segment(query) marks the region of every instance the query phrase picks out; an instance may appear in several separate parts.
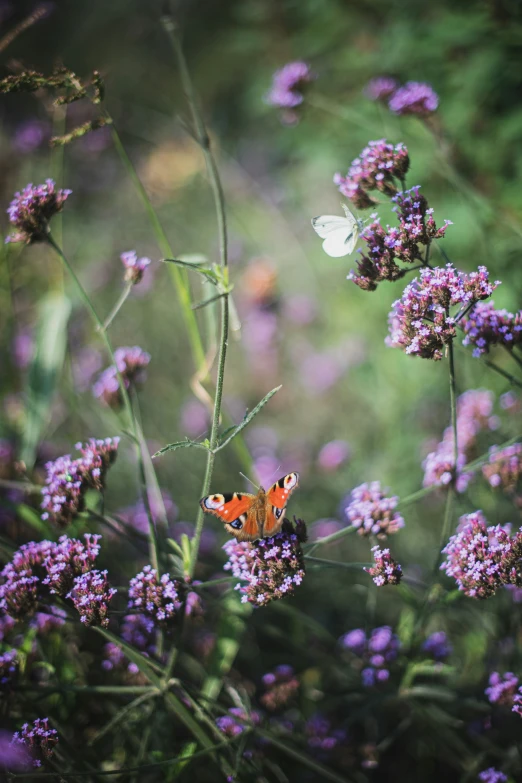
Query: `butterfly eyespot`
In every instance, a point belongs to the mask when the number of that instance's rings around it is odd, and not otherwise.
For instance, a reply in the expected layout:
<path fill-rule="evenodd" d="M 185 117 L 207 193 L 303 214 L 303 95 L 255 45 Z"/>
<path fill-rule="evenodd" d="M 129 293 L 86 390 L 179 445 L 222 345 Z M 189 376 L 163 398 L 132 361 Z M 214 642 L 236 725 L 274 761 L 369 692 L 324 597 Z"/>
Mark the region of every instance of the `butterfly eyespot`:
<path fill-rule="evenodd" d="M 229 523 L 231 527 L 237 530 L 241 530 L 243 526 L 242 522 L 239 518 Z"/>
<path fill-rule="evenodd" d="M 283 509 L 277 508 L 274 507 L 274 513 L 276 520 L 279 520 L 284 513 L 286 509 L 284 507 Z"/>

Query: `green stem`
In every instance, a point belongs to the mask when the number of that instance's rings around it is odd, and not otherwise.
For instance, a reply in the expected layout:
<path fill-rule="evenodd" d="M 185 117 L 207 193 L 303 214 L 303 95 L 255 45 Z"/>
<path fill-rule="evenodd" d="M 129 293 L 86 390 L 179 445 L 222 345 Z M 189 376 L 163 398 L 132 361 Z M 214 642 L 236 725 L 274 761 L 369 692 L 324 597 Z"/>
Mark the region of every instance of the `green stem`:
<path fill-rule="evenodd" d="M 449 368 L 450 399 L 451 413 L 451 423 L 453 434 L 454 473 L 453 480 L 455 483 L 457 479 L 458 463 L 458 444 L 457 421 L 457 409 L 456 386 L 456 381 L 454 361 L 454 355 L 453 340 L 451 340 L 448 346 Z"/>
<path fill-rule="evenodd" d="M 506 350 L 508 353 L 518 365 L 522 368 L 522 359 L 511 349 L 507 346 L 504 346 Z"/>
<path fill-rule="evenodd" d="M 120 296 L 112 310 L 109 315 L 106 319 L 103 325 L 103 330 L 106 331 L 109 327 L 116 316 L 126 301 L 133 287 L 134 283 L 129 280 L 125 286 Z"/>
<path fill-rule="evenodd" d="M 191 112 L 194 129 L 205 159 L 208 175 L 214 198 L 218 228 L 220 249 L 220 263 L 225 281 L 228 286 L 228 251 L 226 215 L 224 194 L 218 169 L 211 147 L 210 140 L 199 108 L 197 99 L 180 41 L 176 24 L 170 16 L 163 16 L 162 23 L 173 48 L 180 74 L 182 87 Z M 219 425 L 220 421 L 229 326 L 229 308 L 228 295 L 224 295 L 221 300 L 221 320 L 217 377 L 206 467 L 200 497 L 207 495 L 210 489 L 215 457 L 214 451 L 218 445 Z M 193 576 L 197 561 L 201 536 L 204 523 L 204 514 L 202 509 L 198 508 L 194 537 L 192 541 L 191 558 L 188 571 L 189 578 Z"/>
<path fill-rule="evenodd" d="M 366 567 L 370 567 L 374 564 L 365 562 L 363 563 L 350 563 L 319 558 L 313 557 L 305 554 L 304 559 L 314 564 L 327 566 L 330 567 L 339 567 L 344 569 L 361 571 Z"/>

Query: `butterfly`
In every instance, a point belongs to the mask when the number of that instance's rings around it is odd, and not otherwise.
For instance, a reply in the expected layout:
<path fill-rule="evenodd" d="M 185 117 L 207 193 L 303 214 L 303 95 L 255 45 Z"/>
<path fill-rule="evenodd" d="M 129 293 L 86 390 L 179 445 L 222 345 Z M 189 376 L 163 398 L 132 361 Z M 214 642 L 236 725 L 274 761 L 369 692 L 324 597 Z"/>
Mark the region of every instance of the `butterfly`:
<path fill-rule="evenodd" d="M 200 499 L 200 505 L 204 512 L 212 514 L 220 519 L 225 525 L 226 530 L 234 536 L 239 541 L 255 541 L 261 538 L 274 535 L 279 532 L 282 526 L 288 500 L 293 491 L 298 487 L 299 477 L 295 472 L 282 477 L 267 491 L 260 487 L 257 495 L 239 492 L 223 494 L 213 494 Z"/>
<path fill-rule="evenodd" d="M 345 217 L 330 215 L 324 215 L 313 218 L 311 222 L 313 227 L 316 232 L 324 241 L 322 246 L 324 251 L 331 257 L 340 257 L 352 254 L 357 243 L 359 235 L 364 227 L 364 222 L 360 219 L 355 217 L 350 210 L 345 204 L 341 204 L 345 213 Z"/>

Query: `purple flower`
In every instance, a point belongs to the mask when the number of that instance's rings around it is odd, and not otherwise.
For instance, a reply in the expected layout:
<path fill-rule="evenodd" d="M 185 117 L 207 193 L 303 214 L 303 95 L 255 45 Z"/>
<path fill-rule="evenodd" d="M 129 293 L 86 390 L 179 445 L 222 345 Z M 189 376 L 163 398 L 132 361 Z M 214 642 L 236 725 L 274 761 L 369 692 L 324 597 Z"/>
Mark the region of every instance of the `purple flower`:
<path fill-rule="evenodd" d="M 398 585 L 402 578 L 402 567 L 391 557 L 389 549 L 382 550 L 377 546 L 373 546 L 372 551 L 376 566 L 362 569 L 371 575 L 376 586 L 383 586 L 388 584 L 393 585 Z"/>
<path fill-rule="evenodd" d="M 500 450 L 498 446 L 492 446 L 489 451 L 488 463 L 482 466 L 482 473 L 493 489 L 501 488 L 508 493 L 512 493 L 516 490 L 522 474 L 522 443 L 517 443 Z"/>
<path fill-rule="evenodd" d="M 259 725 L 260 721 L 260 715 L 254 711 L 247 713 L 240 708 L 230 708 L 227 714 L 217 718 L 215 722 L 217 727 L 228 737 L 235 737 L 244 732 L 247 727 L 252 723 L 254 725 Z"/>
<path fill-rule="evenodd" d="M 0 642 L 5 641 L 8 636 L 15 626 L 16 622 L 14 618 L 7 614 L 2 614 L 0 617 Z"/>
<path fill-rule="evenodd" d="M 28 751 L 22 744 L 13 744 L 12 739 L 12 734 L 6 731 L 0 730 L 0 766 L 2 765 L 10 771 L 26 769 L 31 766 L 32 760 Z"/>
<path fill-rule="evenodd" d="M 340 638 L 339 642 L 343 648 L 352 652 L 356 655 L 362 656 L 366 648 L 366 644 L 367 640 L 365 631 L 362 629 L 354 629 Z"/>
<path fill-rule="evenodd" d="M 63 626 L 65 622 L 66 614 L 65 610 L 54 606 L 50 606 L 48 612 L 37 612 L 30 623 L 31 627 L 35 628 L 38 635 L 45 635 Z"/>
<path fill-rule="evenodd" d="M 490 703 L 499 705 L 512 706 L 514 697 L 517 691 L 519 680 L 512 672 L 508 672 L 503 675 L 497 672 L 492 672 L 489 678 L 489 687 L 484 691 L 490 702 Z"/>
<path fill-rule="evenodd" d="M 78 540 L 69 538 L 65 536 L 60 537 L 58 544 L 54 546 L 44 562 L 47 575 L 42 583 L 49 587 L 50 593 L 64 597 L 72 588 L 75 578 L 91 570 L 94 565 L 100 550 L 98 542 L 101 538 L 101 535 L 84 534 L 85 544 Z"/>
<path fill-rule="evenodd" d="M 469 313 L 462 321 L 465 336 L 463 340 L 463 345 L 473 345 L 473 356 L 478 357 L 489 352 L 492 345 L 502 345 L 510 349 L 522 342 L 522 310 L 514 314 L 504 309 L 498 310 L 494 308 L 494 301 L 477 303 Z"/>
<path fill-rule="evenodd" d="M 378 202 L 369 195 L 369 191 L 375 190 L 389 197 L 397 195 L 398 185 L 404 178 L 409 168 L 409 158 L 408 151 L 404 144 L 400 143 L 394 146 L 383 139 L 371 141 L 362 151 L 359 157 L 353 160 L 345 177 L 337 172 L 334 176 L 334 182 L 338 187 L 340 192 L 353 203 L 356 208 L 360 209 L 369 208 Z"/>
<path fill-rule="evenodd" d="M 389 678 L 390 674 L 388 667 L 397 657 L 400 646 L 399 638 L 394 634 L 389 626 L 383 626 L 373 630 L 368 639 L 363 629 L 356 629 L 341 637 L 339 641 L 342 647 L 360 660 L 360 665 L 364 666 L 361 670 L 361 678 L 363 686 L 367 688 L 386 682 Z"/>
<path fill-rule="evenodd" d="M 138 258 L 136 251 L 128 251 L 121 254 L 120 258 L 125 269 L 125 281 L 135 284 L 139 283 L 142 279 L 146 268 L 151 264 L 151 260 L 146 257 Z"/>
<path fill-rule="evenodd" d="M 300 61 L 295 61 L 287 64 L 273 75 L 272 87 L 266 97 L 268 103 L 283 110 L 281 119 L 287 124 L 297 123 L 299 117 L 295 109 L 303 103 L 304 98 L 303 93 L 307 85 L 316 78 L 307 63 Z"/>
<path fill-rule="evenodd" d="M 441 360 L 444 347 L 456 336 L 455 317 L 451 313 L 450 308 L 458 306 L 465 307 L 474 302 L 489 297 L 498 283 L 490 284 L 486 267 L 480 267 L 477 273 L 465 274 L 458 271 L 449 263 L 447 266 L 421 270 L 419 279 L 415 279 L 405 288 L 401 299 L 396 301 L 389 316 L 389 335 L 386 339 L 386 344 L 391 347 L 399 347 L 408 354 L 430 359 Z"/>
<path fill-rule="evenodd" d="M 18 655 L 17 650 L 12 649 L 0 654 L 0 692 L 9 690 L 11 685 L 16 677 L 18 670 L 19 664 L 17 659 Z"/>
<path fill-rule="evenodd" d="M 49 232 L 49 222 L 54 215 L 61 211 L 66 200 L 72 191 L 57 189 L 52 179 L 47 179 L 45 184 L 34 186 L 30 183 L 21 192 L 17 192 L 7 211 L 10 223 L 15 227 L 16 233 L 7 238 L 5 242 L 22 242 L 29 243 L 46 240 Z"/>
<path fill-rule="evenodd" d="M 128 608 L 138 610 L 144 613 L 158 624 L 163 625 L 171 624 L 176 618 L 182 606 L 182 593 L 183 587 L 181 583 L 173 579 L 167 574 L 163 574 L 158 581 L 157 571 L 147 564 L 141 572 L 131 579 L 129 586 L 129 597 Z"/>
<path fill-rule="evenodd" d="M 339 469 L 349 458 L 351 451 L 347 442 L 342 440 L 333 440 L 324 445 L 320 451 L 317 460 L 318 465 L 324 472 L 333 472 Z"/>
<path fill-rule="evenodd" d="M 392 95 L 399 86 L 397 81 L 393 77 L 385 76 L 381 76 L 370 80 L 364 89 L 364 93 L 370 100 L 379 101 L 384 101 Z"/>
<path fill-rule="evenodd" d="M 0 575 L 4 581 L 0 586 L 0 609 L 16 619 L 23 618 L 28 614 L 32 614 L 36 608 L 38 600 L 38 585 L 39 581 L 38 577 L 34 576 L 29 568 L 22 569 L 18 570 L 14 568 L 12 563 L 8 563 L 4 568 Z"/>
<path fill-rule="evenodd" d="M 60 527 L 66 527 L 85 507 L 84 497 L 87 490 L 92 489 L 100 491 L 104 488 L 106 472 L 116 458 L 119 437 L 100 440 L 91 439 L 85 444 L 77 443 L 76 447 L 83 456 L 73 460 L 70 455 L 66 455 L 46 464 L 47 475 L 42 492 L 43 498 L 41 506 L 43 510 L 42 519 L 47 520 Z"/>
<path fill-rule="evenodd" d="M 15 732 L 12 739 L 12 745 L 17 746 L 24 746 L 29 752 L 33 759 L 33 766 L 40 767 L 44 761 L 51 759 L 54 753 L 54 749 L 58 742 L 58 735 L 56 730 L 49 728 L 49 718 L 40 718 L 35 720 L 32 724 L 25 723 L 19 732 Z"/>
<path fill-rule="evenodd" d="M 274 671 L 268 673 L 263 676 L 263 685 L 265 689 L 265 693 L 260 697 L 260 702 L 270 711 L 275 711 L 279 709 L 285 708 L 294 697 L 299 689 L 300 685 L 299 681 L 295 674 L 293 667 L 286 665 L 281 665 L 276 667 Z"/>
<path fill-rule="evenodd" d="M 123 405 L 123 400 L 118 375 L 119 371 L 126 389 L 132 385 L 141 385 L 146 379 L 145 368 L 149 363 L 152 356 L 135 345 L 134 347 L 120 347 L 113 353 L 117 365 L 112 365 L 103 371 L 93 386 L 94 396 L 100 399 L 111 408 L 118 409 Z"/>
<path fill-rule="evenodd" d="M 107 571 L 92 570 L 75 578 L 72 590 L 65 596 L 71 599 L 80 615 L 81 622 L 88 626 L 96 626 L 107 627 L 109 623 L 108 612 L 109 604 L 118 590 L 111 588 L 107 579 Z"/>
<path fill-rule="evenodd" d="M 305 575 L 305 568 L 301 543 L 306 540 L 306 529 L 302 520 L 297 520 L 295 528 L 286 519 L 282 531 L 272 537 L 261 539 L 253 544 L 248 542 L 228 541 L 223 547 L 229 559 L 223 568 L 244 583 L 235 586 L 242 594 L 242 603 L 248 602 L 258 606 L 264 606 L 274 600 L 280 599 L 293 593 L 296 586 L 300 585 Z"/>
<path fill-rule="evenodd" d="M 334 729 L 330 720 L 320 714 L 316 714 L 307 720 L 304 729 L 307 743 L 309 747 L 316 751 L 332 751 L 339 745 L 345 743 L 348 737 L 346 731 L 342 729 Z"/>
<path fill-rule="evenodd" d="M 451 655 L 453 649 L 451 644 L 449 643 L 447 635 L 444 631 L 439 631 L 431 634 L 422 644 L 422 650 L 433 657 L 435 661 L 442 661 Z"/>
<path fill-rule="evenodd" d="M 40 146 L 49 135 L 49 130 L 47 124 L 38 120 L 33 119 L 18 126 L 12 140 L 14 148 L 19 152 L 25 154 L 32 152 Z"/>
<path fill-rule="evenodd" d="M 438 96 L 430 85 L 425 83 L 409 81 L 404 85 L 398 88 L 391 96 L 388 105 L 391 111 L 399 115 L 405 115 L 414 114 L 422 116 L 426 116 L 435 112 L 438 107 L 439 100 Z"/>
<path fill-rule="evenodd" d="M 121 634 L 122 639 L 142 652 L 148 657 L 156 655 L 156 626 L 153 619 L 142 614 L 129 614 L 123 620 Z M 129 674 L 136 674 L 138 670 L 135 664 L 130 662 L 120 646 L 114 643 L 109 643 L 104 646 L 104 653 L 105 657 L 101 666 L 108 671 L 126 667 Z"/>
<path fill-rule="evenodd" d="M 496 770 L 495 768 L 491 767 L 479 773 L 478 778 L 483 783 L 507 783 L 508 779 L 506 775 L 500 771 Z"/>
<path fill-rule="evenodd" d="M 500 586 L 507 584 L 522 586 L 522 572 L 520 568 L 520 559 L 522 555 L 522 529 L 513 537 L 509 535 L 509 530 L 498 525 L 489 527 L 481 511 L 462 516 L 456 534 L 452 536 L 443 551 L 447 558 L 440 567 L 456 580 L 459 589 L 469 596 L 482 599 L 493 595 Z"/>
<path fill-rule="evenodd" d="M 393 512 L 399 501 L 398 496 L 386 497 L 387 490 L 382 491 L 380 482 L 376 481 L 369 483 L 364 483 L 354 489 L 349 497 L 349 503 L 344 510 L 348 520 L 361 536 L 376 536 L 380 539 L 384 539 L 388 536 L 395 533 L 404 526 L 404 519 L 399 513 Z"/>

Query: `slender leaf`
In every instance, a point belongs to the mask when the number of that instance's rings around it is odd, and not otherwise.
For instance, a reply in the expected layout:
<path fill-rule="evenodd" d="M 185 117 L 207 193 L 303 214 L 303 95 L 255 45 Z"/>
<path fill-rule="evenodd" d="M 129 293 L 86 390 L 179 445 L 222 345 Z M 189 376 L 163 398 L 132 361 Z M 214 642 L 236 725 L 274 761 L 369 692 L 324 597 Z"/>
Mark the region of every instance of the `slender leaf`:
<path fill-rule="evenodd" d="M 202 443 L 197 442 L 186 439 L 186 440 L 169 444 L 158 451 L 154 454 L 152 456 L 153 459 L 167 452 L 175 450 L 182 448 L 193 447 L 202 449 L 207 450 L 207 446 Z"/>
<path fill-rule="evenodd" d="M 246 627 L 245 618 L 251 614 L 252 608 L 250 604 L 241 604 L 238 600 L 237 593 L 232 592 L 223 599 L 223 610 L 218 628 L 218 637 L 209 666 L 209 673 L 202 687 L 202 693 L 205 698 L 212 701 L 216 699 L 222 687 L 223 679 L 229 672 L 236 658 Z"/>
<path fill-rule="evenodd" d="M 219 451 L 231 442 L 255 417 L 268 402 L 282 387 L 280 384 L 279 386 L 270 391 L 245 417 L 242 422 L 238 425 L 230 435 L 220 442 L 215 451 Z"/>

